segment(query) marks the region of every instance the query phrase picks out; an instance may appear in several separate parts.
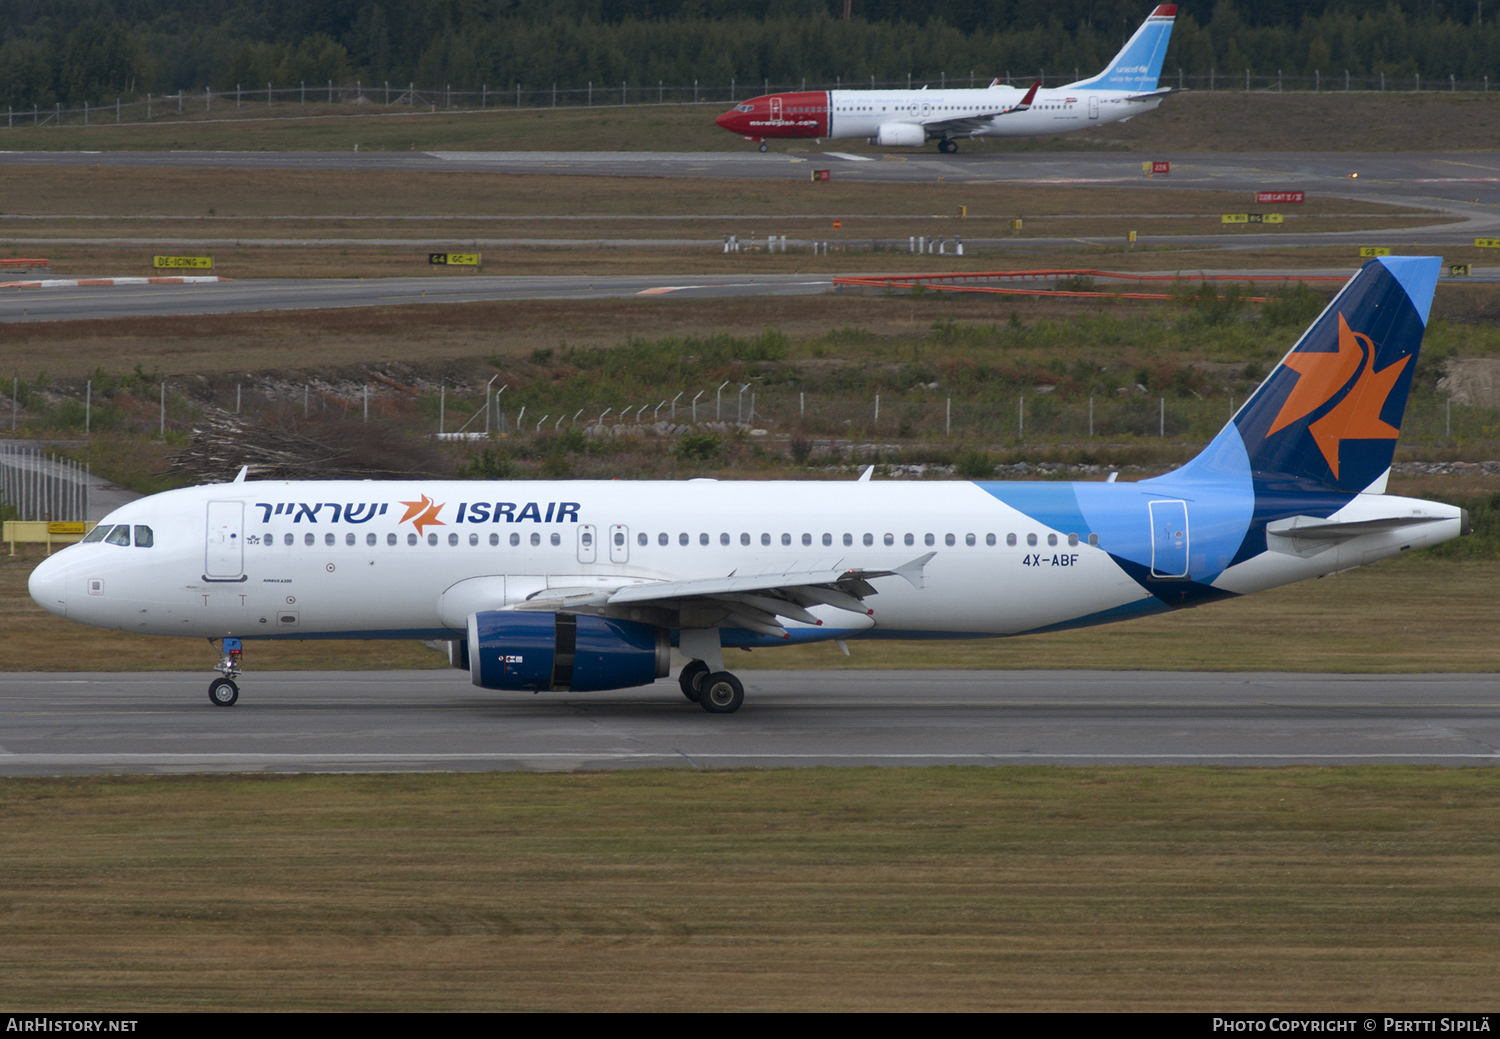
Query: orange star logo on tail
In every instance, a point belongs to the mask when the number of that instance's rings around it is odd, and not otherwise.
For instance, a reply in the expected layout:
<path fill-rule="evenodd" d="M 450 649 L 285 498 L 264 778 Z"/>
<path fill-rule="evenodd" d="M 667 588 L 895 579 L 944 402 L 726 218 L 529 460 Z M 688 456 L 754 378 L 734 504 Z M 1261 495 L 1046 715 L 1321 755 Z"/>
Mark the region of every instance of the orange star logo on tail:
<path fill-rule="evenodd" d="M 1340 312 L 1337 353 L 1293 353 L 1283 363 L 1299 373 L 1299 379 L 1279 411 L 1266 437 L 1311 413 L 1336 395 L 1358 371 L 1358 378 L 1343 399 L 1324 416 L 1311 424 L 1309 430 L 1336 479 L 1339 475 L 1339 446 L 1344 439 L 1395 439 L 1400 431 L 1378 417 L 1410 355 L 1376 373 L 1374 344 L 1369 336 L 1353 332 Z"/>
<path fill-rule="evenodd" d="M 412 520 L 418 534 L 423 533 L 424 526 L 431 525 L 447 525 L 437 517 L 445 503 L 436 503 L 424 494 L 419 501 L 413 502 L 403 501 L 399 503 L 408 507 L 400 522 Z"/>

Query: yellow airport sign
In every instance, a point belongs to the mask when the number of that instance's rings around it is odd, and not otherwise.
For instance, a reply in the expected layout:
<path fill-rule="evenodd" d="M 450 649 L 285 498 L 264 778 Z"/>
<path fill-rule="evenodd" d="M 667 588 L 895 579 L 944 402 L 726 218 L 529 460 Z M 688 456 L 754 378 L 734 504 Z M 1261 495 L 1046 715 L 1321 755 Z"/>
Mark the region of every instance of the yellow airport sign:
<path fill-rule="evenodd" d="M 1391 255 L 1391 250 L 1387 247 L 1361 247 L 1359 250 L 1360 257 L 1365 258 L 1387 256 Z"/>
<path fill-rule="evenodd" d="M 1450 264 L 1447 268 L 1447 272 L 1450 277 L 1462 277 L 1469 276 L 1471 272 L 1469 264 Z"/>
<path fill-rule="evenodd" d="M 1023 230 L 1023 219 L 1015 219 L 1010 222 L 1010 229 L 1019 232 Z"/>
<path fill-rule="evenodd" d="M 434 265 L 459 266 L 479 266 L 481 262 L 481 254 L 453 254 L 431 253 L 429 257 L 429 264 Z"/>
<path fill-rule="evenodd" d="M 1282 224 L 1284 220 L 1283 214 L 1264 214 L 1255 213 L 1251 214 L 1221 214 L 1221 224 Z"/>
<path fill-rule="evenodd" d="M 82 521 L 49 521 L 47 525 L 47 533 L 54 535 L 85 535 L 88 531 L 88 525 Z"/>
<path fill-rule="evenodd" d="M 1500 248 L 1500 238 L 1475 238 L 1475 246 L 1479 248 Z"/>
<path fill-rule="evenodd" d="M 153 267 L 157 269 L 213 269 L 213 257 L 199 256 L 159 256 L 153 256 Z"/>
<path fill-rule="evenodd" d="M 1248 224 L 1250 220 L 1249 214 L 1221 214 L 1221 224 L 1229 225 L 1230 224 Z"/>

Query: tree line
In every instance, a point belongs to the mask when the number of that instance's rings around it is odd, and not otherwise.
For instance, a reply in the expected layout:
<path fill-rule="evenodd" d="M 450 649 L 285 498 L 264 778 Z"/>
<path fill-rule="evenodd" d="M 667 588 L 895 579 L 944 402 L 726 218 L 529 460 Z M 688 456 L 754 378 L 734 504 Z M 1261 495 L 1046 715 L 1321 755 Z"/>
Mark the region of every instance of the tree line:
<path fill-rule="evenodd" d="M 1100 68 L 1151 10 L 1150 1 L 1061 0 L 1045 5 L 999 0 L 851 0 L 852 18 L 843 19 L 843 0 L 516 0 L 410 0 L 404 3 L 193 0 L 0 0 L 0 103 L 15 106 L 97 103 L 177 92 L 361 82 L 464 90 L 619 84 L 760 83 L 889 81 L 977 77 Z M 1209 10 L 1180 7 L 1165 69 L 1193 76 L 1267 74 L 1410 78 L 1475 80 L 1500 74 L 1500 31 L 1480 0 L 1305 0 L 1219 0 Z"/>

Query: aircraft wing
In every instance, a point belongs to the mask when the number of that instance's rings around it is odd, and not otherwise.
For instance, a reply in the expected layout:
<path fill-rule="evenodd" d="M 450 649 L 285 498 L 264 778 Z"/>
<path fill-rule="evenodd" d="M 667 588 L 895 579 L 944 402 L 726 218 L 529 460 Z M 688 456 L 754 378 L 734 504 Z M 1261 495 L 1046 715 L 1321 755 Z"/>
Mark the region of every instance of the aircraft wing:
<path fill-rule="evenodd" d="M 924 129 L 930 134 L 941 136 L 971 136 L 981 132 L 990 125 L 990 120 L 1002 116 L 1016 114 L 1029 110 L 1040 86 L 1040 81 L 1036 81 L 1018 104 L 1011 106 L 998 106 L 992 111 L 968 115 L 957 118 L 943 118 L 926 121 L 922 123 Z"/>
<path fill-rule="evenodd" d="M 819 626 L 824 622 L 810 610 L 822 605 L 868 617 L 874 612 L 863 601 L 878 592 L 869 582 L 884 577 L 899 576 L 921 589 L 924 567 L 937 553 L 930 552 L 892 569 L 847 568 L 775 573 L 738 574 L 690 580 L 635 583 L 611 589 L 547 589 L 511 609 L 614 614 L 624 608 L 651 608 L 693 614 L 697 626 L 739 627 L 774 637 L 788 637 L 781 618 L 805 625 Z"/>
<path fill-rule="evenodd" d="M 1169 95 L 1179 92 L 1176 88 L 1165 87 L 1152 91 L 1128 96 L 1123 99 L 1128 102 L 1137 101 L 1142 101 L 1151 99 L 1164 98 Z"/>

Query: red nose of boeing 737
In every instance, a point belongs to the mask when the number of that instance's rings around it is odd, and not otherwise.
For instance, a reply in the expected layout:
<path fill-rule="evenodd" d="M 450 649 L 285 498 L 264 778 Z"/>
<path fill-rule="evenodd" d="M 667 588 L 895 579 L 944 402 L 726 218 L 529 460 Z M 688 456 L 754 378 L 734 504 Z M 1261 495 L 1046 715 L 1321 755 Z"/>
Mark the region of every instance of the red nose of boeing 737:
<path fill-rule="evenodd" d="M 747 109 L 750 109 L 751 105 L 745 104 L 736 107 L 716 118 L 715 123 L 725 130 L 735 133 L 744 133 L 748 119 Z"/>

